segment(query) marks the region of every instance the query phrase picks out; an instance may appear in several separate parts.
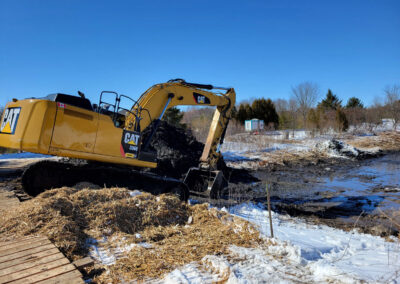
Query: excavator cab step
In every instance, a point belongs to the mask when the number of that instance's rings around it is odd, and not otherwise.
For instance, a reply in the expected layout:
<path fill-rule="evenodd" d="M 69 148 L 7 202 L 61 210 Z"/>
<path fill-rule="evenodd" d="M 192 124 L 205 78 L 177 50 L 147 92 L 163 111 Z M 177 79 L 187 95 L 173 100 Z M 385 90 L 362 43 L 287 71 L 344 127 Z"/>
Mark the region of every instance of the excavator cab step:
<path fill-rule="evenodd" d="M 222 189 L 228 185 L 226 180 L 222 171 L 216 170 L 215 171 L 207 170 L 202 169 L 194 167 L 195 168 L 190 168 L 183 181 L 188 187 L 191 194 L 203 197 L 215 199 L 219 198 L 221 194 Z"/>

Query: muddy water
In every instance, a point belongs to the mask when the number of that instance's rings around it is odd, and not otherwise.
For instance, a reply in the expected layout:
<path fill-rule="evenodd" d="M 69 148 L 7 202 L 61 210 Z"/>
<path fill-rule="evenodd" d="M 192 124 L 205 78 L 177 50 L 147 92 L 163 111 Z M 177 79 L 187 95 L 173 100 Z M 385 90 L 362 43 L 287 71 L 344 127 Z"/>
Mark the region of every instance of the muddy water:
<path fill-rule="evenodd" d="M 378 207 L 385 210 L 400 210 L 400 154 L 392 154 L 370 160 L 365 161 L 361 166 L 348 169 L 346 173 L 342 173 L 339 175 L 333 174 L 329 177 L 323 178 L 314 187 L 323 194 L 332 193 L 335 197 L 330 200 L 345 203 L 351 200 L 360 200 L 360 205 L 364 211 L 372 211 Z"/>
<path fill-rule="evenodd" d="M 268 183 L 271 190 L 273 208 L 277 211 L 296 216 L 303 216 L 316 222 L 326 223 L 333 226 L 351 229 L 354 226 L 364 231 L 378 235 L 395 235 L 399 232 L 400 216 L 400 154 L 396 153 L 360 161 L 339 159 L 320 163 L 316 165 L 302 164 L 280 168 L 274 171 L 260 171 L 253 174 L 262 181 L 252 184 L 253 200 L 265 202 L 265 184 Z"/>

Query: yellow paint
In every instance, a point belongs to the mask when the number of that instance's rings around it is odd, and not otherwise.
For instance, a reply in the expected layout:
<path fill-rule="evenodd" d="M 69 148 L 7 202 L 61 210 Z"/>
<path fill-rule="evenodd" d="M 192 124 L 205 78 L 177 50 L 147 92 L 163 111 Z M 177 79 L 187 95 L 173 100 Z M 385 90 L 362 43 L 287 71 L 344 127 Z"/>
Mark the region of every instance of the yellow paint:
<path fill-rule="evenodd" d="M 43 99 L 27 99 L 7 104 L 6 108 L 21 108 L 14 135 L 2 133 L 7 131 L 11 133 L 11 127 L 9 123 L 5 126 L 4 130 L 0 135 L 0 146 L 25 151 L 81 159 L 93 160 L 102 162 L 152 168 L 157 167 L 156 163 L 139 160 L 131 153 L 121 153 L 121 143 L 123 128 L 116 127 L 110 116 L 66 104 L 62 107 L 58 107 L 56 102 Z M 211 168 L 216 166 L 216 162 L 220 154 L 216 150 L 224 130 L 227 126 L 235 100 L 235 93 L 233 89 L 229 89 L 226 93 L 214 93 L 175 82 L 155 85 L 148 90 L 140 99 L 137 105 L 131 109 L 132 114 L 142 109 L 148 109 L 141 113 L 142 120 L 138 122 L 142 131 L 149 125 L 151 121 L 159 117 L 168 99 L 169 94 L 174 94 L 168 108 L 179 105 L 198 105 L 193 96 L 193 91 L 210 99 L 210 104 L 201 104 L 207 106 L 213 106 L 217 107 L 203 153 L 201 161 L 208 164 Z M 134 131 L 136 117 L 129 113 L 125 118 L 125 129 Z M 133 140 L 128 143 L 137 146 Z"/>
<path fill-rule="evenodd" d="M 9 122 L 7 122 L 3 130 L 1 131 L 4 133 L 11 133 L 11 127 Z"/>

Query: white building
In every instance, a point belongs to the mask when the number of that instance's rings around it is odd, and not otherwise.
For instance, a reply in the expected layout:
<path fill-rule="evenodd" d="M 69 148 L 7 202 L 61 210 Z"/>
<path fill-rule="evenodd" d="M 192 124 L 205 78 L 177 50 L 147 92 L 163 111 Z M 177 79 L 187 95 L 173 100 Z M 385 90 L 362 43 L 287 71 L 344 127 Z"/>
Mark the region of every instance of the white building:
<path fill-rule="evenodd" d="M 248 131 L 259 131 L 264 129 L 264 121 L 262 120 L 256 119 L 252 119 L 250 120 L 245 120 L 245 130 Z"/>

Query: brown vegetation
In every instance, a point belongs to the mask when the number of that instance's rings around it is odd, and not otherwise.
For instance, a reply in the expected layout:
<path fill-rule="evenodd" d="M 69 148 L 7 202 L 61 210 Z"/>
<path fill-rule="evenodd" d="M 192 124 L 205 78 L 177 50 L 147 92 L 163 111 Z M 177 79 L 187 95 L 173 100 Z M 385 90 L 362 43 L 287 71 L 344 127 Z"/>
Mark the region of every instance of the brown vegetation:
<path fill-rule="evenodd" d="M 262 242 L 256 229 L 246 221 L 214 209 L 208 210 L 208 204 L 190 206 L 181 202 L 176 197 L 169 195 L 155 196 L 145 193 L 132 197 L 127 189 L 121 188 L 86 189 L 64 188 L 47 191 L 41 194 L 33 200 L 27 201 L 0 215 L 0 239 L 11 235 L 45 235 L 63 252 L 71 259 L 80 258 L 88 253 L 85 241 L 89 238 L 101 239 L 104 235 L 115 241 L 109 242 L 110 246 L 119 242 L 133 243 L 146 242 L 151 244 L 152 248 L 145 248 L 138 245 L 134 246 L 127 257 L 119 259 L 115 265 L 108 267 L 109 273 L 98 276 L 96 280 L 100 282 L 108 282 L 123 278 L 127 280 L 161 276 L 179 266 L 199 260 L 206 255 L 225 254 L 231 244 L 246 247 L 256 246 Z M 140 233 L 141 237 L 137 238 L 136 233 Z"/>
<path fill-rule="evenodd" d="M 357 137 L 346 141 L 349 144 L 357 148 L 363 149 L 374 148 L 378 148 L 385 151 L 400 151 L 400 132 L 383 132 L 376 136 Z"/>

